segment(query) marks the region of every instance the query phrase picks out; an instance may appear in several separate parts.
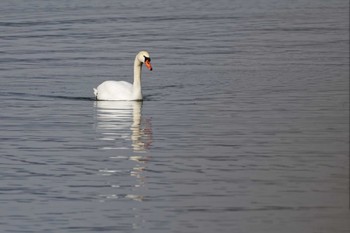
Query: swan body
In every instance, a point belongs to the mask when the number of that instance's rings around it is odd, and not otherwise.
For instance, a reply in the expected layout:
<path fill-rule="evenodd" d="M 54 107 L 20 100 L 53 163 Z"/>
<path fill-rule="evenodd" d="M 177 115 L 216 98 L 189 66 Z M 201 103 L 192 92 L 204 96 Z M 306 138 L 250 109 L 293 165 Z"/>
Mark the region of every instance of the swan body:
<path fill-rule="evenodd" d="M 144 64 L 150 70 L 152 70 L 152 66 L 150 62 L 151 61 L 149 53 L 146 51 L 140 51 L 136 56 L 134 62 L 134 80 L 133 84 L 123 81 L 106 81 L 102 83 L 96 88 L 94 88 L 94 94 L 97 100 L 142 100 L 141 76 L 142 64 Z"/>

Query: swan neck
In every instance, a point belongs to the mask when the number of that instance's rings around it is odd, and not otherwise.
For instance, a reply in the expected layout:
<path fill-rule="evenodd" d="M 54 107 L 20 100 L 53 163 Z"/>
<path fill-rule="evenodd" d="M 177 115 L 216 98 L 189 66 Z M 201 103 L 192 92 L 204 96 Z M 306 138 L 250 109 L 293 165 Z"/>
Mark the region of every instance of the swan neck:
<path fill-rule="evenodd" d="M 134 99 L 140 100 L 141 98 L 142 100 L 141 83 L 141 74 L 142 64 L 135 56 L 134 67 L 134 76 L 133 91 Z"/>

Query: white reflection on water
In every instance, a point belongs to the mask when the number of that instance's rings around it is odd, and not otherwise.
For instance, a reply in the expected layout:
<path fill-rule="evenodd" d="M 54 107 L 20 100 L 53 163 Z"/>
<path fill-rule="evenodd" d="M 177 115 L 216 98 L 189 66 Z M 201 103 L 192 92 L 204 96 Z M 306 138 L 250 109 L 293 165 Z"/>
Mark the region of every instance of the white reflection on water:
<path fill-rule="evenodd" d="M 114 141 L 113 145 L 104 146 L 99 149 L 128 149 L 132 148 L 134 152 L 142 152 L 147 150 L 151 146 L 152 140 L 152 131 L 150 119 L 142 119 L 141 108 L 142 110 L 142 102 L 134 101 L 95 101 L 96 113 L 96 130 L 100 135 L 99 140 Z"/>
<path fill-rule="evenodd" d="M 124 161 L 130 161 L 134 162 L 130 167 L 129 163 L 121 169 L 113 167 L 111 168 L 104 168 L 99 170 L 100 175 L 107 176 L 122 176 L 126 174 L 131 177 L 135 178 L 136 183 L 132 184 L 128 183 L 124 184 L 125 183 L 112 184 L 111 186 L 114 190 L 112 194 L 104 194 L 100 195 L 103 201 L 114 199 L 118 199 L 138 201 L 144 201 L 144 196 L 139 194 L 139 189 L 143 187 L 145 183 L 145 179 L 143 173 L 149 158 L 146 153 L 139 154 L 142 152 L 146 152 L 152 144 L 152 129 L 150 119 L 144 119 L 142 116 L 142 102 L 130 101 L 96 101 L 95 104 L 96 113 L 95 126 L 98 137 L 98 140 L 104 141 L 100 149 L 105 150 L 114 150 L 117 152 L 109 159 Z M 132 150 L 133 154 L 129 156 L 124 153 L 118 153 L 118 150 Z M 133 187 L 127 191 L 126 191 L 124 187 Z"/>

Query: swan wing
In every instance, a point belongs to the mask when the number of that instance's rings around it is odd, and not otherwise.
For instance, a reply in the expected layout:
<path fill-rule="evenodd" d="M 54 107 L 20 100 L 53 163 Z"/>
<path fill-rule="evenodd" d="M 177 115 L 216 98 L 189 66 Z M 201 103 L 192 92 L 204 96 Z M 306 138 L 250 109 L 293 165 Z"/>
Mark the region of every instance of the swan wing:
<path fill-rule="evenodd" d="M 132 84 L 124 81 L 106 81 L 101 84 L 95 89 L 94 88 L 94 93 L 98 101 L 99 100 L 132 100 L 133 86 Z"/>

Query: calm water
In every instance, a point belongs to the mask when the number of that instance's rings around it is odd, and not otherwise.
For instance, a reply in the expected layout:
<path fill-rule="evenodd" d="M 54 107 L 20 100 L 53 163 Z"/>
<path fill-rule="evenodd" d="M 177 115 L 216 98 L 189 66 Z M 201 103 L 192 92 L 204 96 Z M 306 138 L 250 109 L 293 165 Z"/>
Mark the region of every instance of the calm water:
<path fill-rule="evenodd" d="M 0 2 L 0 208 L 0 232 L 184 232 L 188 233 L 235 232 L 348 232 L 350 228 L 349 217 L 349 22 L 349 2 L 345 0 L 320 1 L 316 0 L 284 1 L 271 0 L 163 1 L 123 1 L 84 0 L 46 1 L 5 0 Z M 142 49 L 150 50 L 154 71 L 143 71 L 144 102 L 95 102 L 91 89 L 105 80 L 132 80 L 132 67 L 135 54 Z"/>

